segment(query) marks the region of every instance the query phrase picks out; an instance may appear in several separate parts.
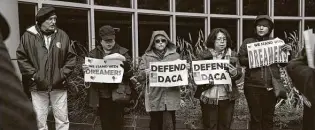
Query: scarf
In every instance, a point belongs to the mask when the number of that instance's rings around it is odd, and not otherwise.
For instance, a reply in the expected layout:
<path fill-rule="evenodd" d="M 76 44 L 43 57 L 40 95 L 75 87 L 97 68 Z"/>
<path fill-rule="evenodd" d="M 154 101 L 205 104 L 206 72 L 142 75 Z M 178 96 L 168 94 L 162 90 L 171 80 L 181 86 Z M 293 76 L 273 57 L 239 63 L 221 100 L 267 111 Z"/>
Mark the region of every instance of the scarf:
<path fill-rule="evenodd" d="M 153 49 L 153 52 L 161 59 L 163 59 L 165 55 L 166 51 L 166 49 L 165 49 L 162 51 L 155 49 Z"/>
<path fill-rule="evenodd" d="M 230 94 L 232 91 L 232 84 L 227 84 L 223 85 L 216 85 L 201 93 L 201 99 L 205 104 L 209 104 L 218 105 L 218 101 L 221 100 L 225 100 L 230 98 Z M 213 49 L 209 49 L 212 55 L 214 60 L 217 59 L 222 59 L 229 60 L 231 56 L 231 49 L 227 49 L 220 52 L 218 52 Z M 213 94 L 215 94 L 215 98 L 213 98 Z M 221 97 L 219 97 L 223 95 L 225 96 Z M 215 87 L 217 88 L 214 88 Z"/>

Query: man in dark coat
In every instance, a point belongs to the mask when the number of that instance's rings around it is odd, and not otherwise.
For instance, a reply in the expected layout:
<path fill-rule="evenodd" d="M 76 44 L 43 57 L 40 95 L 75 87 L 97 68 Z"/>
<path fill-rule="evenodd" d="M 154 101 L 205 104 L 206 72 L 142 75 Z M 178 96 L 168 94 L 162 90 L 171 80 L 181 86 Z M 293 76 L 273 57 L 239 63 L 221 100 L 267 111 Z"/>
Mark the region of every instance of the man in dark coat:
<path fill-rule="evenodd" d="M 36 121 L 36 117 L 31 103 L 28 99 L 23 90 L 21 83 L 16 74 L 13 66 L 7 49 L 3 41 L 9 36 L 10 30 L 9 25 L 6 21 L 4 17 L 0 14 L 0 71 L 0 76 L 1 74 L 0 83 L 0 130 L 33 130 L 37 129 Z"/>
<path fill-rule="evenodd" d="M 303 122 L 303 130 L 315 130 L 315 69 L 309 67 L 307 62 L 307 58 L 306 55 L 305 55 L 300 58 L 291 61 L 287 66 L 287 71 L 292 80 L 293 83 L 298 90 L 303 94 L 304 94 L 307 99 L 311 102 L 312 106 L 310 108 L 306 105 L 304 105 Z"/>
<path fill-rule="evenodd" d="M 47 123 L 46 123 L 49 107 L 49 103 L 51 104 L 55 119 L 56 125 L 56 130 L 69 130 L 69 125 L 67 99 L 67 78 L 73 70 L 75 65 L 76 56 L 70 44 L 70 40 L 67 34 L 62 30 L 56 27 L 57 16 L 53 7 L 43 7 L 38 12 L 36 16 L 36 25 L 29 28 L 27 30 L 23 35 L 19 46 L 16 51 L 18 63 L 23 79 L 23 84 L 27 86 L 31 92 L 32 101 L 37 117 L 39 130 L 47 130 Z"/>

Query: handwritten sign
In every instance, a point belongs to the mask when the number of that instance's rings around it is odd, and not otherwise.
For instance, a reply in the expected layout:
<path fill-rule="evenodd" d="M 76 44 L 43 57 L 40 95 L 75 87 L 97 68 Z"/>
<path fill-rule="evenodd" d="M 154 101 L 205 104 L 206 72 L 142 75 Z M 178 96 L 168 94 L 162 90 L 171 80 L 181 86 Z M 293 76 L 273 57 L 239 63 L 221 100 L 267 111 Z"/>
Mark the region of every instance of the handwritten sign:
<path fill-rule="evenodd" d="M 213 81 L 215 85 L 216 84 L 232 84 L 231 79 L 229 73 L 223 68 L 226 68 L 229 63 L 229 60 L 201 60 L 199 61 L 192 61 L 193 70 L 193 74 L 194 80 L 197 85 L 208 84 L 209 84 L 210 81 Z"/>
<path fill-rule="evenodd" d="M 289 54 L 288 52 L 285 52 L 281 50 L 281 45 L 282 47 L 285 43 L 284 41 L 278 38 L 274 38 L 276 39 L 264 41 L 247 44 L 248 56 L 249 64 L 249 68 L 257 68 L 265 66 L 268 66 L 275 63 L 287 63 Z"/>
<path fill-rule="evenodd" d="M 188 85 L 188 71 L 186 67 L 186 60 L 174 60 L 176 61 L 162 62 L 151 62 L 150 65 L 150 77 L 149 75 L 150 83 L 150 87 L 170 87 L 179 86 Z"/>
<path fill-rule="evenodd" d="M 85 64 L 88 65 L 88 69 L 85 72 L 84 78 L 85 82 L 89 82 L 106 83 L 120 83 L 122 82 L 122 78 L 124 73 L 124 69 L 119 65 L 122 64 L 122 61 L 114 60 L 108 60 L 106 61 L 102 59 L 97 59 L 93 58 L 85 57 Z"/>

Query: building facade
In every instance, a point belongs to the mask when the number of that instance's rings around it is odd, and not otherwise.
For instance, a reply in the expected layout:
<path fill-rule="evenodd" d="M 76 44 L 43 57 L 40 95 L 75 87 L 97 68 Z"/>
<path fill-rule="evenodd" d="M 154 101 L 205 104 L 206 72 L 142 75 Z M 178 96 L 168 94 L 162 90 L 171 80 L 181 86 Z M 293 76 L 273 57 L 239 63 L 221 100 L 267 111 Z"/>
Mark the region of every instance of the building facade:
<path fill-rule="evenodd" d="M 148 45 L 153 30 L 165 30 L 174 42 L 179 38 L 191 41 L 193 44 L 198 40 L 200 30 L 203 35 L 207 36 L 211 29 L 219 27 L 227 29 L 231 35 L 236 51 L 246 37 L 250 37 L 253 33 L 253 22 L 256 15 L 267 14 L 271 16 L 275 23 L 275 31 L 271 34 L 276 37 L 285 38 L 285 32 L 295 34 L 298 39 L 301 35 L 303 30 L 315 27 L 315 0 L 18 0 L 20 35 L 30 26 L 35 23 L 35 16 L 37 9 L 46 6 L 53 6 L 56 8 L 58 17 L 57 22 L 57 26 L 66 31 L 72 40 L 76 40 L 85 45 L 91 50 L 95 45 L 99 39 L 98 32 L 98 27 L 108 24 L 121 29 L 118 34 L 116 42 L 125 47 L 131 50 L 132 57 L 137 57 L 142 55 Z"/>

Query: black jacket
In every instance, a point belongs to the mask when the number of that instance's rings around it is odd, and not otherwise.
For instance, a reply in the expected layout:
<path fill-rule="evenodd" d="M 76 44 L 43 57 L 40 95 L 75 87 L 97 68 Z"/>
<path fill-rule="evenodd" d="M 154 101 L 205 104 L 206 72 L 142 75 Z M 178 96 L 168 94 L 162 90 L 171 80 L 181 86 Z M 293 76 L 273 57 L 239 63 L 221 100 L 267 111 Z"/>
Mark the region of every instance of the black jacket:
<path fill-rule="evenodd" d="M 70 44 L 70 41 L 68 36 L 65 32 L 58 28 L 51 36 L 51 41 L 49 50 L 46 49 L 45 45 L 44 36 L 40 32 L 38 26 L 32 26 L 24 33 L 21 39 L 19 46 L 16 51 L 18 62 L 19 67 L 22 74 L 23 82 L 23 86 L 28 87 L 32 91 L 36 90 L 39 91 L 46 91 L 49 89 L 65 89 L 65 82 L 67 78 L 73 70 L 76 62 L 76 57 L 75 53 Z M 33 82 L 32 78 L 36 79 Z"/>
<path fill-rule="evenodd" d="M 100 99 L 99 90 L 100 92 L 101 90 L 105 97 L 102 98 L 110 98 L 112 93 L 113 89 L 114 88 L 118 87 L 117 84 L 103 83 L 92 83 L 89 89 L 89 105 L 92 107 L 98 107 L 99 105 L 99 97 Z M 131 63 L 132 62 L 127 49 L 120 46 L 116 43 L 112 50 L 110 54 L 117 53 L 121 54 L 122 55 L 126 58 L 126 62 L 125 60 L 123 67 L 124 68 L 123 83 L 128 84 L 130 83 L 129 80 L 131 77 L 133 73 L 132 72 L 130 69 Z M 97 45 L 89 54 L 89 57 L 93 58 L 102 59 L 105 55 L 105 54 L 101 45 Z"/>
<path fill-rule="evenodd" d="M 31 103 L 23 91 L 21 83 L 17 76 L 7 49 L 3 41 L 4 40 L 1 33 L 7 33 L 5 37 L 9 36 L 9 27 L 7 23 L 6 26 L 1 26 L 0 33 L 0 76 L 1 74 L 0 83 L 0 130 L 36 130 L 37 128 L 36 116 Z M 6 22 L 2 16 L 0 15 L 0 20 L 4 20 Z M 1 31 L 6 30 L 8 31 Z"/>

